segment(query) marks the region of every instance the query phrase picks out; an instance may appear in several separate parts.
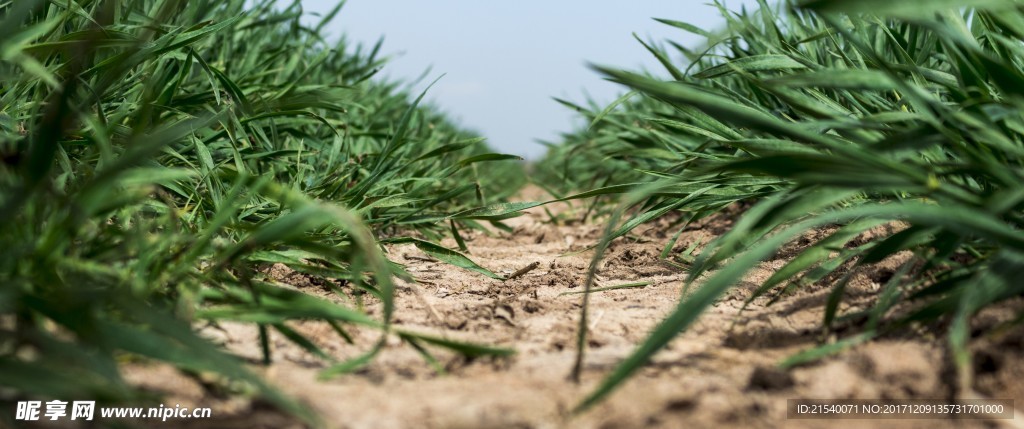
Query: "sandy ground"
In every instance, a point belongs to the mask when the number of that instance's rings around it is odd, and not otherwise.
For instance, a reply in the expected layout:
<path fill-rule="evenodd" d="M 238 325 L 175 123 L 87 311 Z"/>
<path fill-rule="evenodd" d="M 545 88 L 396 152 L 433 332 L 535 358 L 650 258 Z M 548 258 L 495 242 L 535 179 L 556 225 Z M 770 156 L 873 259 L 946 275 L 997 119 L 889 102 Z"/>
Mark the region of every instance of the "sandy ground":
<path fill-rule="evenodd" d="M 649 287 L 594 293 L 591 297 L 590 341 L 582 384 L 569 382 L 582 295 L 561 295 L 581 289 L 592 252 L 577 252 L 597 242 L 602 232 L 599 225 L 564 221 L 554 226 L 541 207 L 508 222 L 515 233 L 470 234 L 467 238 L 473 260 L 506 275 L 537 261 L 538 268 L 505 283 L 432 260 L 412 246 L 389 247 L 391 259 L 406 265 L 419 284 L 399 282 L 395 325 L 431 334 L 517 349 L 514 358 L 469 360 L 435 349 L 443 375 L 400 339 L 389 338 L 386 349 L 369 365 L 354 374 L 319 382 L 318 373 L 328 365 L 278 337 L 273 340 L 275 364 L 260 370 L 271 382 L 315 408 L 328 428 L 444 428 L 831 427 L 971 428 L 1006 426 L 1006 420 L 787 420 L 787 398 L 846 399 L 952 398 L 957 393 L 943 338 L 914 334 L 892 335 L 816 363 L 785 371 L 776 366 L 784 358 L 818 344 L 827 285 L 813 285 L 771 306 L 757 300 L 739 316 L 739 310 L 753 289 L 791 256 L 794 247 L 780 252 L 777 259 L 756 266 L 748 277 L 605 402 L 578 416 L 569 412 L 679 302 L 685 274 L 659 262 L 658 255 L 671 233 L 664 222 L 639 228 L 635 236 L 617 241 L 609 250 L 599 274 L 600 287 L 647 280 Z M 191 380 L 163 367 L 129 367 L 127 376 L 152 389 L 172 394 L 169 401 L 213 405 L 216 420 L 181 422 L 184 427 L 302 427 L 265 406 L 240 399 L 215 398 Z M 976 390 L 990 398 L 1024 399 L 1024 334 L 1018 330 L 975 338 Z M 292 326 L 314 338 L 323 349 L 341 358 L 350 358 L 368 350 L 381 334 L 369 329 L 354 331 L 355 345 L 349 345 L 322 323 L 304 322 Z M 901 261 L 892 259 L 855 275 L 844 309 L 869 302 Z M 222 324 L 203 333 L 254 362 L 260 357 L 255 329 L 240 325 Z M 676 246 L 685 250 L 695 239 L 704 242 L 728 229 L 734 213 L 725 213 L 683 233 Z M 326 299 L 347 301 L 303 276 L 276 266 L 270 274 L 279 280 Z M 978 315 L 977 327 L 992 326 L 1013 317 L 1024 306 L 1019 302 Z M 576 219 L 583 213 L 561 205 L 550 208 Z M 534 189 L 523 198 L 543 198 Z M 802 244 L 816 239 L 813 233 Z"/>

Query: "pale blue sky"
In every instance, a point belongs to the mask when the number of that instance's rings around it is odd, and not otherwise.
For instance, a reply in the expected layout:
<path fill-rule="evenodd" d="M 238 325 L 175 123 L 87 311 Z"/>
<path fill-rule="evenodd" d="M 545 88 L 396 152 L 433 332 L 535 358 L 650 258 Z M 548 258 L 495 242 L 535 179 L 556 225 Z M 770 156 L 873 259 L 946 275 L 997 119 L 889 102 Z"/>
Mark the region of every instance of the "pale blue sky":
<path fill-rule="evenodd" d="M 430 75 L 414 89 L 421 90 L 438 76 L 446 75 L 428 94 L 427 100 L 450 114 L 461 126 L 480 132 L 497 151 L 538 159 L 546 149 L 535 140 L 557 141 L 559 133 L 572 130 L 576 119 L 574 113 L 552 100 L 551 96 L 584 103 L 587 94 L 600 102 L 610 102 L 623 92 L 621 86 L 605 81 L 586 66 L 587 62 L 635 69 L 643 67 L 663 75 L 659 63 L 631 36 L 635 31 L 644 41 L 670 39 L 688 46 L 699 44 L 700 38 L 657 22 L 652 17 L 675 19 L 713 30 L 723 24 L 717 10 L 700 0 L 642 0 L 629 2 L 605 0 L 501 1 L 461 0 L 349 0 L 328 30 L 333 37 L 344 32 L 351 41 L 371 45 L 384 36 L 383 52 L 392 58 L 381 75 L 410 81 L 431 67 Z M 306 12 L 326 13 L 336 2 L 332 0 L 302 0 Z M 756 8 L 756 0 L 725 0 L 729 9 Z"/>

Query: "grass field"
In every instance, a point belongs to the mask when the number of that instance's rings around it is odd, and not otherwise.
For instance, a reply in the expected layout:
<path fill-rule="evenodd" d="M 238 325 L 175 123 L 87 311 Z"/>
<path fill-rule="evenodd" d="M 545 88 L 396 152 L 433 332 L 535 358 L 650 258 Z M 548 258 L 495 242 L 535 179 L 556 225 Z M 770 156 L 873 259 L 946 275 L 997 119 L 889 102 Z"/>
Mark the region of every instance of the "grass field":
<path fill-rule="evenodd" d="M 934 371 L 941 386 L 909 395 L 975 398 L 1020 393 L 1014 386 L 994 390 L 976 374 L 994 355 L 978 348 L 1021 334 L 1024 261 L 1024 62 L 1024 7 L 1012 0 L 895 2 L 810 0 L 737 14 L 721 8 L 728 28 L 713 30 L 666 18 L 660 23 L 706 38 L 703 47 L 641 41 L 666 69 L 656 76 L 597 64 L 593 69 L 624 86 L 624 96 L 606 107 L 561 102 L 584 115 L 589 126 L 570 132 L 537 164 L 525 167 L 516 156 L 491 153 L 483 139 L 461 129 L 402 82 L 379 79 L 379 49 L 326 38 L 324 29 L 341 8 L 307 26 L 298 4 L 162 0 L 45 2 L 0 0 L 0 401 L 0 418 L 12 427 L 15 401 L 88 398 L 108 404 L 152 403 L 156 393 L 126 379 L 124 368 L 165 364 L 219 396 L 257 398 L 314 428 L 325 424 L 322 405 L 264 374 L 288 349 L 312 358 L 317 377 L 340 381 L 394 370 L 387 355 L 397 348 L 419 359 L 401 371 L 447 373 L 474 389 L 473 372 L 451 362 L 500 362 L 519 352 L 526 369 L 552 380 L 551 367 L 583 385 L 558 396 L 562 409 L 535 418 L 590 416 L 634 377 L 652 380 L 643 370 L 674 341 L 688 341 L 701 320 L 715 320 L 714 341 L 732 344 L 734 327 L 802 298 L 816 321 L 781 350 L 762 345 L 772 374 L 804 371 L 897 338 L 943 352 Z M 220 325 L 252 329 L 253 337 L 231 347 L 199 333 Z M 639 323 L 613 300 L 653 306 Z M 713 309 L 735 297 L 742 303 L 725 319 Z M 611 320 L 626 330 L 616 340 L 597 327 Z M 1000 364 L 999 378 L 1012 380 L 1018 366 Z M 536 332 L 527 313 L 552 325 Z M 324 289 L 315 294 L 288 278 Z M 1022 348 L 1000 350 L 1014 361 Z"/>
<path fill-rule="evenodd" d="M 696 258 L 674 257 L 669 243 L 662 255 L 688 267 L 688 286 L 712 270 L 697 292 L 677 308 L 583 406 L 593 403 L 639 367 L 758 263 L 807 230 L 831 226 L 832 233 L 802 252 L 760 285 L 748 302 L 766 294 L 780 297 L 855 267 L 876 263 L 905 251 L 914 252 L 885 285 L 873 307 L 846 313 L 839 312 L 849 274 L 833 279 L 822 324 L 826 332 L 837 321 L 857 319 L 864 327 L 855 334 L 786 360 L 784 367 L 812 360 L 905 327 L 945 319 L 962 390 L 971 388 L 968 321 L 979 309 L 1022 294 L 1019 276 L 1024 270 L 1021 225 L 1024 196 L 1017 185 L 1022 179 L 1021 103 L 1020 20 L 1024 16 L 1014 2 L 990 2 L 989 9 L 950 10 L 933 2 L 884 3 L 809 1 L 781 16 L 765 5 L 757 15 L 729 17 L 729 32 L 717 36 L 681 22 L 664 20 L 665 24 L 709 36 L 708 46 L 696 51 L 676 46 L 691 62 L 682 70 L 671 62 L 668 53 L 650 46 L 675 83 L 602 66 L 595 69 L 634 90 L 622 98 L 622 107 L 590 112 L 592 127 L 572 137 L 547 160 L 558 182 L 599 187 L 609 193 L 628 193 L 621 206 L 628 215 L 621 226 L 610 226 L 606 241 L 643 222 L 671 211 L 683 211 L 679 229 L 736 202 L 757 201 L 728 233 L 705 246 Z M 870 229 L 893 221 L 902 225 L 897 233 L 863 238 Z M 867 10 L 896 18 L 854 15 Z M 637 184 L 609 183 L 609 178 L 621 178 Z"/>
<path fill-rule="evenodd" d="M 2 153 L 2 228 L 3 340 L 0 382 L 19 394 L 129 399 L 135 395 L 117 374 L 118 362 L 138 357 L 166 361 L 188 371 L 210 371 L 250 383 L 278 405 L 297 412 L 296 404 L 277 394 L 228 355 L 194 335 L 189 325 L 200 321 L 238 320 L 259 324 L 263 339 L 271 329 L 331 361 L 315 344 L 287 327 L 288 320 L 313 318 L 329 322 L 343 339 L 350 324 L 390 330 L 390 311 L 372 318 L 357 303 L 341 307 L 269 283 L 261 268 L 277 262 L 335 285 L 346 294 L 366 293 L 388 304 L 393 297 L 392 277 L 405 274 L 380 251 L 379 241 L 409 242 L 456 265 L 495 276 L 457 252 L 435 245 L 436 239 L 502 215 L 500 209 L 469 210 L 503 199 L 523 180 L 519 165 L 509 164 L 477 171 L 476 164 L 516 158 L 487 152 L 480 139 L 459 130 L 397 83 L 370 81 L 383 62 L 372 49 L 326 42 L 319 33 L 330 17 L 313 29 L 299 24 L 299 9 L 262 1 L 244 11 L 245 2 L 71 2 L 64 4 L 22 1 L 3 3 Z M 503 351 L 469 348 L 466 353 L 499 353 Z M 412 342 L 435 340 L 405 333 Z M 337 362 L 336 372 L 359 362 Z M 274 359 L 266 345 L 264 363 Z"/>

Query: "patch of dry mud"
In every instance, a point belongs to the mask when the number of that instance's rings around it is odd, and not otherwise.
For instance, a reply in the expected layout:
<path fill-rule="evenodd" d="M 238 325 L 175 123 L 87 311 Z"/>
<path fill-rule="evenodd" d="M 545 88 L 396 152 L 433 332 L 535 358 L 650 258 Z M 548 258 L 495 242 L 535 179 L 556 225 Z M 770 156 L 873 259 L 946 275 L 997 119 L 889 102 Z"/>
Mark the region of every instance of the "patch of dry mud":
<path fill-rule="evenodd" d="M 596 293 L 591 298 L 590 347 L 581 386 L 566 381 L 574 358 L 573 346 L 582 295 L 559 295 L 581 289 L 592 253 L 570 254 L 598 241 L 601 227 L 588 224 L 551 225 L 540 208 L 507 223 L 515 228 L 513 233 L 471 234 L 467 237 L 474 261 L 506 275 L 537 261 L 539 267 L 516 279 L 502 283 L 431 260 L 411 245 L 388 248 L 392 259 L 406 265 L 419 284 L 399 283 L 395 324 L 401 327 L 457 339 L 515 348 L 519 352 L 512 359 L 468 361 L 442 351 L 436 354 L 446 373 L 440 376 L 415 350 L 394 337 L 371 364 L 355 374 L 320 382 L 316 376 L 327 364 L 276 337 L 273 342 L 275 364 L 261 370 L 271 382 L 315 408 L 329 428 L 490 428 L 781 427 L 885 427 L 928 428 L 992 427 L 993 422 L 918 420 L 880 421 L 786 420 L 787 398 L 950 398 L 956 394 L 942 339 L 898 334 L 851 350 L 836 357 L 788 371 L 776 369 L 782 359 L 818 343 L 822 306 L 829 291 L 826 286 L 811 286 L 766 308 L 763 300 L 754 302 L 738 319 L 739 310 L 754 288 L 785 263 L 796 249 L 787 246 L 772 260 L 756 266 L 745 282 L 730 292 L 605 402 L 576 418 L 568 411 L 623 359 L 679 301 L 684 274 L 658 261 L 661 248 L 667 241 L 665 223 L 641 227 L 636 237 L 615 243 L 608 251 L 597 281 L 604 286 L 637 281 L 652 282 L 648 287 Z M 193 381 L 165 369 L 133 366 L 127 376 L 182 403 L 217 404 L 213 410 L 222 417 L 213 421 L 189 421 L 190 427 L 299 427 L 260 404 L 214 397 Z M 1019 330 L 975 341 L 977 390 L 993 398 L 1024 399 L 1024 335 Z M 348 344 L 323 323 L 305 322 L 291 325 L 340 359 L 358 356 L 380 338 L 374 330 L 354 330 L 355 345 Z M 902 261 L 892 260 L 856 274 L 849 287 L 846 308 L 867 304 Z M 255 362 L 260 357 L 255 329 L 226 324 L 204 329 L 205 334 Z M 675 247 L 685 249 L 696 239 L 703 243 L 728 229 L 733 213 L 725 213 L 683 233 Z M 317 296 L 342 301 L 329 287 L 278 267 L 272 276 Z M 1020 307 L 988 310 L 977 319 L 991 327 L 1012 317 Z M 812 232 L 803 245 L 819 238 Z"/>

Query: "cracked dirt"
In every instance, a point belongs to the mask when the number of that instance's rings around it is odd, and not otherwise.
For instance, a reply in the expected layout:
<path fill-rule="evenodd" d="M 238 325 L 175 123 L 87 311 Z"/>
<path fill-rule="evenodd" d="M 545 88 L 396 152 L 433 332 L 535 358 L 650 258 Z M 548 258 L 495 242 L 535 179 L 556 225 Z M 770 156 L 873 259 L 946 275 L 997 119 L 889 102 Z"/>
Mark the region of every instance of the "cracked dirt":
<path fill-rule="evenodd" d="M 659 254 L 672 233 L 666 220 L 640 227 L 635 234 L 611 244 L 598 275 L 598 287 L 649 281 L 648 286 L 593 293 L 590 302 L 589 346 L 581 384 L 569 382 L 582 296 L 580 292 L 592 253 L 584 250 L 599 240 L 601 225 L 576 222 L 584 210 L 565 205 L 549 207 L 563 219 L 554 225 L 542 207 L 507 222 L 514 232 L 471 233 L 466 236 L 473 260 L 505 276 L 537 262 L 535 269 L 505 283 L 435 261 L 412 246 L 389 247 L 390 258 L 405 265 L 417 284 L 399 281 L 394 325 L 458 340 L 515 348 L 514 358 L 466 360 L 449 352 L 431 349 L 438 361 L 432 364 L 398 337 L 388 338 L 384 350 L 367 366 L 352 374 L 319 381 L 318 373 L 329 364 L 278 337 L 273 337 L 274 364 L 255 368 L 280 389 L 310 405 L 330 428 L 430 428 L 839 427 L 889 427 L 922 428 L 1000 427 L 1007 421 L 965 420 L 787 420 L 787 398 L 846 399 L 952 398 L 958 393 L 944 338 L 910 331 L 886 337 L 811 364 L 783 371 L 776 364 L 797 352 L 820 344 L 823 305 L 830 290 L 826 284 L 813 284 L 767 307 L 767 299 L 757 299 L 739 315 L 747 296 L 790 257 L 794 248 L 783 249 L 774 260 L 759 264 L 748 276 L 607 400 L 580 416 L 569 412 L 618 362 L 623 361 L 680 299 L 685 273 L 659 260 Z M 252 401 L 214 398 L 192 380 L 165 368 L 136 365 L 126 369 L 126 376 L 183 404 L 215 404 L 216 420 L 189 422 L 188 427 L 301 427 L 290 419 Z M 974 338 L 976 391 L 990 398 L 1024 399 L 1024 334 L 1018 329 Z M 315 340 L 322 349 L 338 359 L 356 358 L 381 339 L 378 330 L 351 330 L 355 344 L 348 344 L 325 323 L 304 322 L 291 325 Z M 854 274 L 843 309 L 868 304 L 902 261 L 896 258 Z M 261 357 L 255 328 L 230 323 L 202 330 L 236 354 L 256 363 Z M 353 305 L 353 297 L 278 266 L 268 271 L 272 278 L 317 296 Z M 736 214 L 733 209 L 690 228 L 679 237 L 677 251 L 726 231 Z M 994 326 L 1017 316 L 1024 304 L 1020 301 L 981 313 L 975 320 L 975 326 Z M 535 188 L 524 195 L 526 200 L 544 198 Z M 818 231 L 793 246 L 807 245 L 819 236 Z M 375 313 L 381 309 L 366 297 L 366 308 Z"/>

